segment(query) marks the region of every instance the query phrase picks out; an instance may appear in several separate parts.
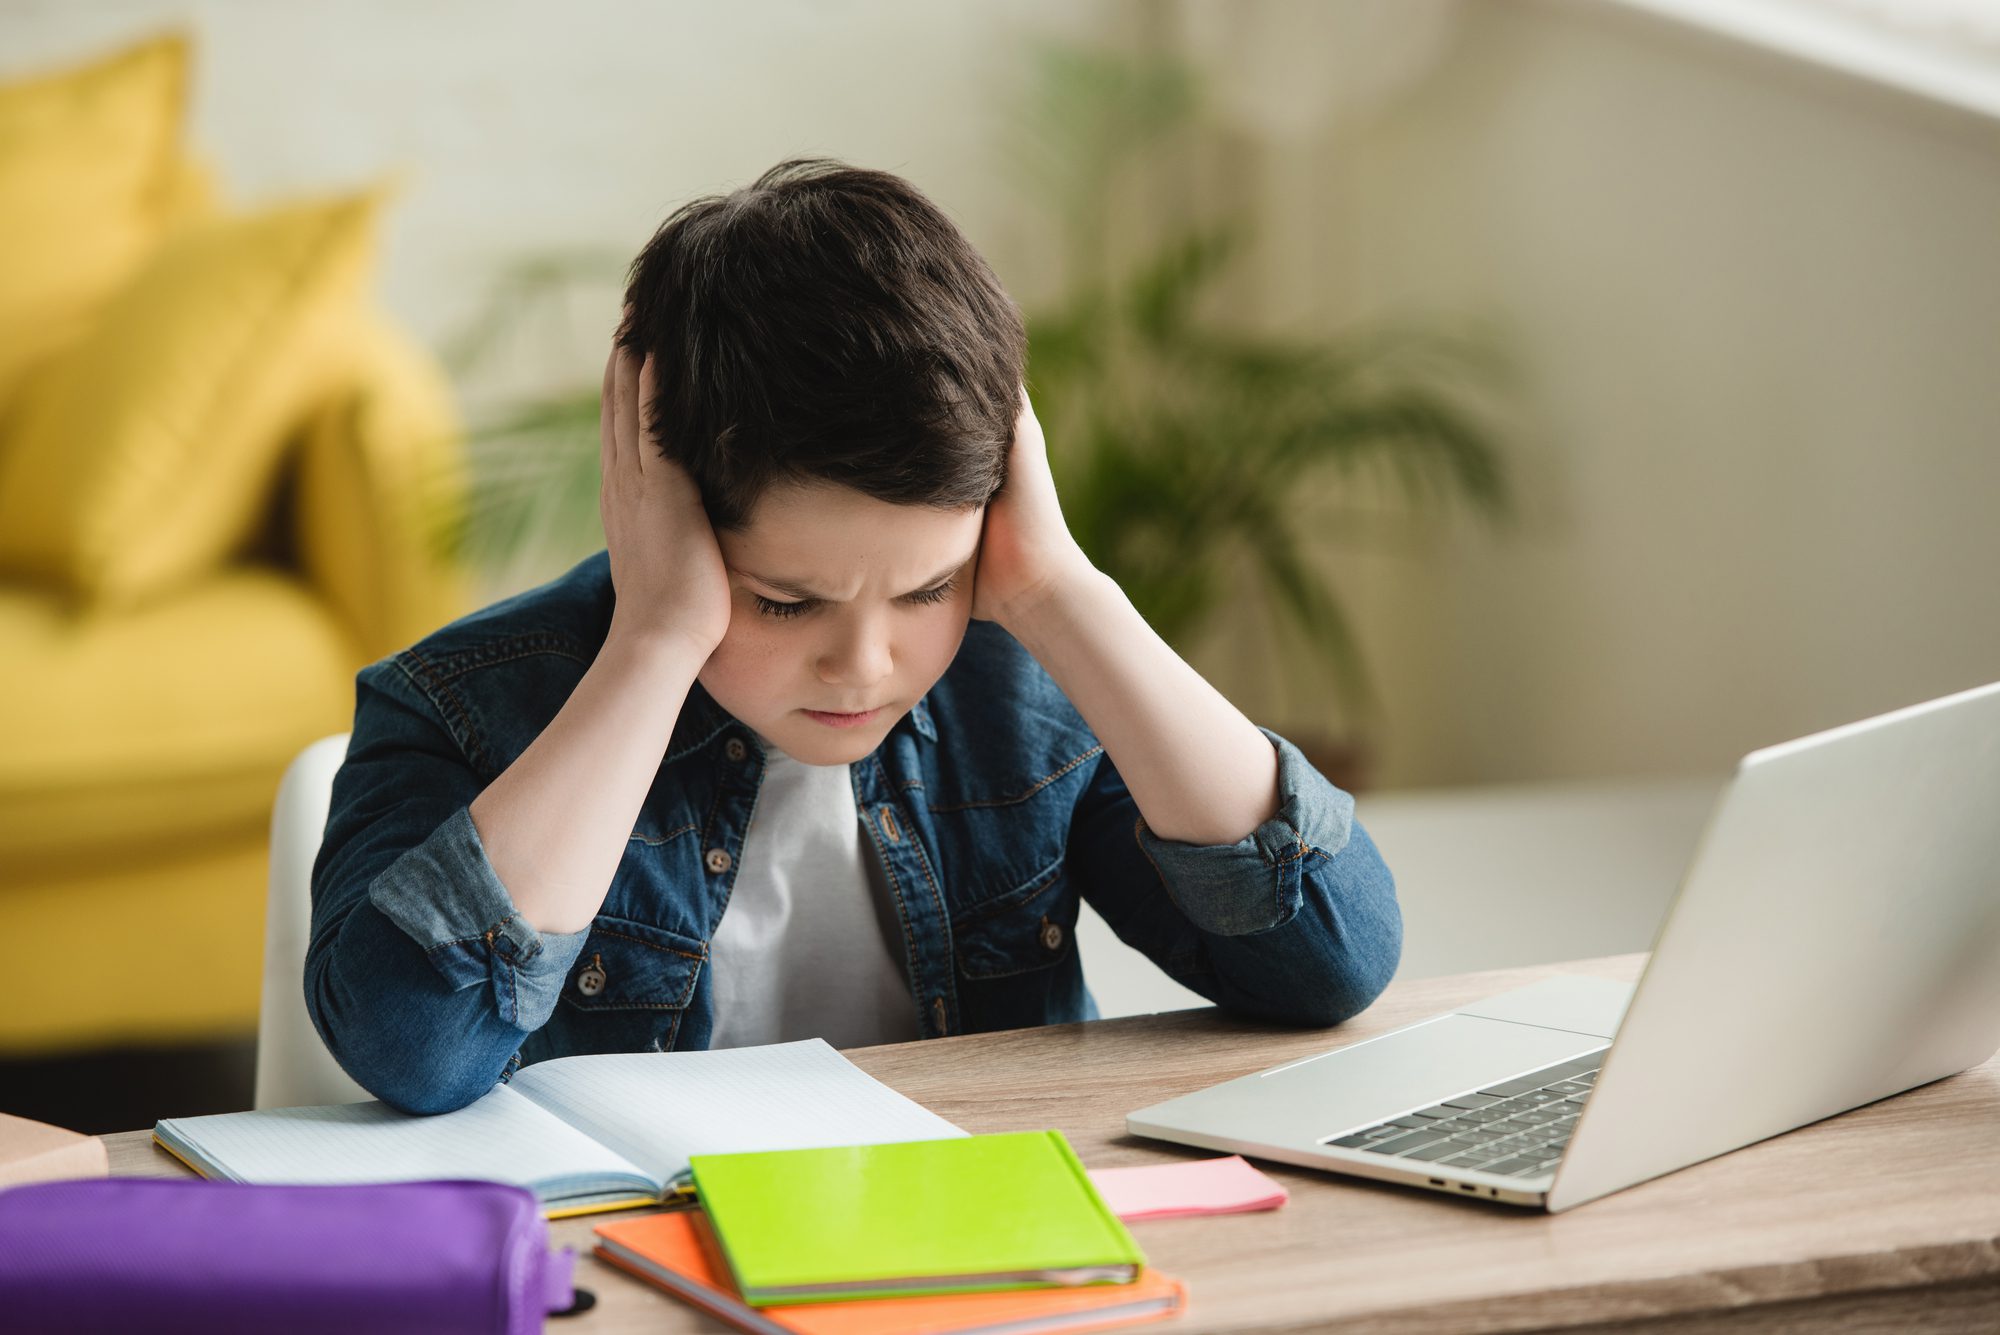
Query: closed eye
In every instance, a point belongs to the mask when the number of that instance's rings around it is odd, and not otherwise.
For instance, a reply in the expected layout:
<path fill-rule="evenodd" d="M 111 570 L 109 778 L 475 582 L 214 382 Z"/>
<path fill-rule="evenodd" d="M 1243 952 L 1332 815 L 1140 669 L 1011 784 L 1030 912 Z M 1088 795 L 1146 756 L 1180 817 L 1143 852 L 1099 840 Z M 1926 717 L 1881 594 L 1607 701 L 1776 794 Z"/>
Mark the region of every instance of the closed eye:
<path fill-rule="evenodd" d="M 906 595 L 906 601 L 918 604 L 934 604 L 946 601 L 956 587 L 956 575 L 941 584 Z"/>
<path fill-rule="evenodd" d="M 757 608 L 761 613 L 775 618 L 784 619 L 795 617 L 803 614 L 818 604 L 818 600 L 806 600 L 795 602 L 780 602 L 753 594 Z"/>
<path fill-rule="evenodd" d="M 819 606 L 822 600 L 810 599 L 788 602 L 774 600 L 752 593 L 758 612 L 776 619 L 788 619 L 800 616 Z M 956 575 L 941 584 L 905 595 L 900 601 L 917 605 L 933 605 L 946 602 L 957 586 Z"/>

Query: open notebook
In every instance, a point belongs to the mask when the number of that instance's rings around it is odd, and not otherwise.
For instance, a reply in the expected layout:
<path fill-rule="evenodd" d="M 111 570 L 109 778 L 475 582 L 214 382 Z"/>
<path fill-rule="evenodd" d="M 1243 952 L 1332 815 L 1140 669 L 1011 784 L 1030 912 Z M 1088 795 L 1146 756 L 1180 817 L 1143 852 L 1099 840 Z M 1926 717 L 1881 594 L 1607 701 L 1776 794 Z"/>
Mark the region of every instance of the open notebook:
<path fill-rule="evenodd" d="M 782 1044 L 704 1051 L 591 1055 L 557 1059 L 529 1066 L 466 1108 L 432 1117 L 412 1116 L 375 1102 L 162 1119 L 154 1129 L 157 1142 L 205 1177 L 253 1183 L 325 1184 L 463 1178 L 505 1181 L 534 1190 L 551 1218 L 656 1203 L 685 1189 L 691 1154 L 875 1144 L 957 1137 L 967 1133 L 865 1074 L 819 1038 Z"/>

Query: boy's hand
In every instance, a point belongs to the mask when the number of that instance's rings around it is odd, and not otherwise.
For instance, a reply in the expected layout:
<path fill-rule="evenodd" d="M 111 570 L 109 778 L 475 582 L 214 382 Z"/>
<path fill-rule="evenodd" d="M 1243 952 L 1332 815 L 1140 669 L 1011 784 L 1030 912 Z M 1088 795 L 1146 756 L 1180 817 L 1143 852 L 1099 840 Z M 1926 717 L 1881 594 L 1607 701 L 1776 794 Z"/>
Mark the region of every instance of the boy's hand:
<path fill-rule="evenodd" d="M 642 427 L 642 415 L 656 394 L 651 356 L 643 363 L 614 342 L 604 375 L 600 414 L 600 512 L 606 536 L 616 602 L 610 636 L 684 642 L 705 660 L 726 633 L 730 616 L 730 590 L 722 556 L 695 482 L 682 465 L 664 455 L 654 434 Z"/>
<path fill-rule="evenodd" d="M 1063 518 L 1049 465 L 1043 433 L 1023 386 L 1009 454 L 1006 482 L 988 505 L 976 574 L 973 618 L 1008 623 L 1028 613 L 1066 580 L 1095 569 L 1069 532 Z"/>

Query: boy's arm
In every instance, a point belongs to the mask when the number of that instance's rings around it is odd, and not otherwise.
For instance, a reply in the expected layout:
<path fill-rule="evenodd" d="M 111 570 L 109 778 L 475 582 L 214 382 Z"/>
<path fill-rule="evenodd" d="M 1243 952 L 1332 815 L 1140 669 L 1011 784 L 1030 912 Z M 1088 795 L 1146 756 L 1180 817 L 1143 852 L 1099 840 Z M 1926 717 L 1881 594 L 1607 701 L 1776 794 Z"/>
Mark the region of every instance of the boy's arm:
<path fill-rule="evenodd" d="M 335 777 L 330 812 L 312 877 L 312 921 L 303 977 L 307 1008 L 323 1041 L 350 1076 L 376 1096 L 408 1112 L 441 1112 L 465 1105 L 492 1087 L 528 1033 L 545 1023 L 587 934 L 540 932 L 517 911 L 468 812 L 483 785 L 457 741 L 400 660 L 389 660 L 360 673 L 355 723 L 346 761 Z"/>
<path fill-rule="evenodd" d="M 1330 1025 L 1359 1012 L 1386 986 L 1400 958 L 1401 922 L 1390 873 L 1353 817 L 1353 800 L 1320 775 L 1290 743 L 1253 725 L 1153 633 L 1113 582 L 1093 571 L 1066 593 L 1053 591 L 1015 632 L 1080 712 L 1107 752 L 1073 819 L 1069 851 L 1074 880 L 1122 939 L 1146 953 L 1170 975 L 1218 1004 L 1272 1019 Z"/>
<path fill-rule="evenodd" d="M 358 1083 L 405 1110 L 430 1112 L 460 1107 L 490 1088 L 525 1036 L 545 1023 L 611 883 L 691 682 L 727 627 L 729 591 L 720 553 L 693 481 L 639 426 L 640 405 L 651 400 L 652 366 L 614 346 L 605 371 L 600 445 L 601 495 L 616 603 L 607 639 L 558 713 L 528 748 L 487 784 L 467 763 L 468 739 L 454 732 L 421 659 L 409 654 L 361 673 L 353 741 L 334 786 L 333 804 L 313 880 L 314 914 L 305 972 L 307 1007 L 330 1051 Z"/>
<path fill-rule="evenodd" d="M 1163 838 L 1201 846 L 1243 840 L 1273 815 L 1278 805 L 1278 763 L 1273 747 L 1237 709 L 1178 656 L 1147 624 L 1113 579 L 1097 571 L 1072 537 L 1060 511 L 1042 431 L 1023 389 L 1003 485 L 987 508 L 975 583 L 974 617 L 999 622 L 1039 661 L 1082 715 L 1123 774 L 1150 830 Z"/>
<path fill-rule="evenodd" d="M 541 735 L 471 803 L 470 815 L 494 868 L 524 918 L 543 931 L 571 933 L 586 929 L 599 910 L 690 687 L 728 628 L 731 595 L 722 557 L 697 486 L 682 465 L 664 456 L 639 419 L 655 393 L 653 363 L 614 345 L 604 372 L 600 430 L 600 512 L 606 533 L 615 604 L 607 639 L 580 684 Z"/>
<path fill-rule="evenodd" d="M 1084 564 L 1052 578 L 1039 599 L 1001 619 L 1004 627 L 1035 657 L 1081 714 L 1121 772 L 1150 830 L 1161 838 L 1194 845 L 1232 844 L 1248 837 L 1275 814 L 1280 803 L 1278 754 L 1270 740 L 1153 631 L 1113 579 Z"/>
<path fill-rule="evenodd" d="M 1331 1002 L 1336 995 L 1363 1006 L 1386 984 L 1400 953 L 1400 922 L 1387 869 L 1352 819 L 1352 800 L 1321 777 L 1290 744 L 1254 726 L 1152 630 L 1115 582 L 1091 566 L 1062 521 L 1041 431 L 1024 391 L 1004 487 L 987 509 L 974 615 L 998 621 L 1042 664 L 1105 747 L 1106 761 L 1079 811 L 1070 846 L 1084 885 L 1116 931 L 1171 971 L 1215 967 L 1227 996 L 1186 977 L 1204 995 L 1265 1014 L 1330 1023 L 1352 1011 Z M 1176 911 L 1148 925 L 1147 904 Z"/>
<path fill-rule="evenodd" d="M 1215 1002 L 1246 1014 L 1292 1023 L 1333 1025 L 1365 1009 L 1391 980 L 1400 959 L 1402 924 L 1391 875 L 1353 813 L 1352 799 L 1323 778 L 1290 743 L 1274 733 L 1262 733 L 1278 757 L 1281 804 L 1272 818 L 1239 843 L 1198 846 L 1160 839 L 1148 829 L 1114 761 L 1104 756 L 1074 809 L 1067 854 L 1071 880 L 1123 942 L 1146 954 L 1175 980 Z"/>

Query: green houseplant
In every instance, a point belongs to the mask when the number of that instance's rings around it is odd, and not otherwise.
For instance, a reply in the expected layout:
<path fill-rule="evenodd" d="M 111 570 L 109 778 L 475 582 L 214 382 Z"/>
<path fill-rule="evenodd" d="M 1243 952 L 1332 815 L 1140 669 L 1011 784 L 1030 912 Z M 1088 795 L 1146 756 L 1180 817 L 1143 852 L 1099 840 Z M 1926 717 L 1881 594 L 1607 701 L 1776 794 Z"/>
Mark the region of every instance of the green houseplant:
<path fill-rule="evenodd" d="M 1127 178 L 1204 130 L 1198 84 L 1184 67 L 1168 61 L 1058 45 L 1037 53 L 1025 103 L 1013 118 L 1018 161 L 1035 194 L 1059 212 L 1068 271 L 1061 298 L 1029 313 L 1029 388 L 1045 430 L 1066 518 L 1090 558 L 1118 581 L 1152 625 L 1183 652 L 1242 600 L 1261 602 L 1273 640 L 1263 661 L 1310 674 L 1338 708 L 1344 732 L 1318 722 L 1288 729 L 1328 775 L 1349 788 L 1365 780 L 1365 735 L 1375 699 L 1368 667 L 1323 559 L 1333 539 L 1300 498 L 1347 488 L 1422 511 L 1455 501 L 1489 517 L 1503 512 L 1507 493 L 1498 445 L 1451 388 L 1491 374 L 1495 358 L 1480 343 L 1409 328 L 1358 330 L 1330 338 L 1276 337 L 1229 328 L 1204 310 L 1255 232 L 1245 213 L 1165 226 L 1136 255 L 1121 258 L 1115 200 Z M 513 401 L 474 427 L 472 497 L 453 539 L 479 567 L 495 571 L 530 545 L 550 560 L 578 556 L 596 547 L 596 384 Z M 616 277 L 606 256 L 552 256 L 531 261 L 506 274 L 453 360 L 467 370 L 489 352 L 498 332 L 541 316 L 566 286 Z"/>
<path fill-rule="evenodd" d="M 1346 787 L 1362 782 L 1374 692 L 1367 664 L 1323 559 L 1339 536 L 1316 524 L 1306 497 L 1348 490 L 1420 511 L 1455 501 L 1489 518 L 1505 512 L 1507 492 L 1499 445 L 1462 400 L 1464 387 L 1494 378 L 1501 365 L 1491 346 L 1479 340 L 1402 326 L 1356 330 L 1333 337 L 1277 337 L 1234 329 L 1204 314 L 1205 304 L 1254 236 L 1254 222 L 1241 207 L 1216 218 L 1153 227 L 1157 237 L 1122 264 L 1112 257 L 1119 231 L 1118 193 L 1134 176 L 1187 159 L 1194 139 L 1213 134 L 1195 75 L 1176 61 L 1073 47 L 1043 49 L 1018 126 L 1018 157 L 1061 214 L 1069 274 L 1063 299 L 1031 315 L 1030 383 L 1070 527 L 1098 566 L 1114 576 L 1161 636 L 1184 650 L 1238 599 L 1259 601 L 1273 642 L 1260 656 L 1274 674 L 1301 661 L 1338 707 L 1345 734 L 1311 722 L 1292 732 L 1320 767 Z"/>

